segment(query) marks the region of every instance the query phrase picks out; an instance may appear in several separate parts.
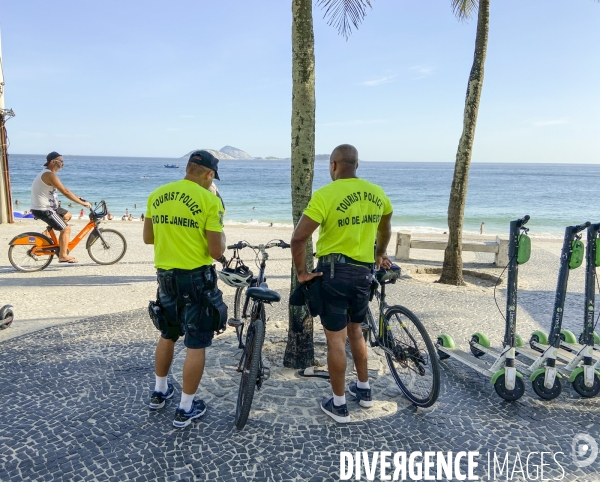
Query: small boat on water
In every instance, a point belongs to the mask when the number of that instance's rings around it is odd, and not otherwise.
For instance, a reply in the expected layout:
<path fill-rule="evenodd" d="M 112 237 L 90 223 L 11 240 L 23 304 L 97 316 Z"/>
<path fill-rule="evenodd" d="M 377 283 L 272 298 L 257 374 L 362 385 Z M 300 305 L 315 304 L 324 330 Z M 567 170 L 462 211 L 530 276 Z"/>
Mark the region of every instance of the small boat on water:
<path fill-rule="evenodd" d="M 179 168 L 179 165 L 171 164 L 165 164 L 164 167 L 167 168 Z"/>

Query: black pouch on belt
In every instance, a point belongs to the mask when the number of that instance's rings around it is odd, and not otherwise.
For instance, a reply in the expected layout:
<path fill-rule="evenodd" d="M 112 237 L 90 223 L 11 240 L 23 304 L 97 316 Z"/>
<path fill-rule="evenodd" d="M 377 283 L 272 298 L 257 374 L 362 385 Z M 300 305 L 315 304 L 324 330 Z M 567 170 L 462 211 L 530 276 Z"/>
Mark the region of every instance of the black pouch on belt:
<path fill-rule="evenodd" d="M 375 276 L 373 276 L 371 286 L 370 285 L 369 301 L 372 301 L 374 297 L 375 292 L 379 284 Z"/>
<path fill-rule="evenodd" d="M 196 294 L 197 286 L 198 282 L 194 283 L 194 274 L 180 274 L 176 276 L 176 284 L 177 294 L 179 301 L 186 305 L 190 305 L 199 300 Z"/>
<path fill-rule="evenodd" d="M 295 306 L 299 306 L 306 305 L 312 317 L 323 314 L 323 302 L 321 292 L 322 277 L 320 276 L 314 278 L 307 282 L 297 286 L 290 296 L 289 301 L 290 305 Z"/>
<path fill-rule="evenodd" d="M 205 291 L 204 296 L 207 308 L 212 311 L 213 323 L 213 330 L 216 334 L 220 334 L 225 331 L 227 324 L 227 305 L 223 302 L 222 291 L 215 287 L 215 288 Z"/>
<path fill-rule="evenodd" d="M 159 300 L 158 291 L 156 301 L 149 300 L 148 311 L 149 315 L 156 329 L 160 331 L 161 333 L 166 331 L 168 324 L 161 305 Z"/>

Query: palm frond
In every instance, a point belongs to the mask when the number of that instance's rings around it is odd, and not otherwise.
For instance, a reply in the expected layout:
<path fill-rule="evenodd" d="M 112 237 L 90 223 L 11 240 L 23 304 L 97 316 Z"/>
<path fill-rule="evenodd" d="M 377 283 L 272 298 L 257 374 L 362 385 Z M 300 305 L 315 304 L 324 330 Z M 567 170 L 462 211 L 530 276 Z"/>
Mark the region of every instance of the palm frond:
<path fill-rule="evenodd" d="M 473 13 L 477 11 L 479 4 L 479 0 L 452 0 L 452 8 L 455 15 L 459 20 L 464 20 L 470 18 Z"/>
<path fill-rule="evenodd" d="M 348 39 L 352 32 L 352 26 L 357 29 L 362 20 L 366 15 L 366 7 L 372 8 L 371 0 L 317 0 L 317 6 L 321 6 L 325 11 L 324 18 L 329 17 L 328 25 L 333 26 L 338 29 L 338 32 Z"/>

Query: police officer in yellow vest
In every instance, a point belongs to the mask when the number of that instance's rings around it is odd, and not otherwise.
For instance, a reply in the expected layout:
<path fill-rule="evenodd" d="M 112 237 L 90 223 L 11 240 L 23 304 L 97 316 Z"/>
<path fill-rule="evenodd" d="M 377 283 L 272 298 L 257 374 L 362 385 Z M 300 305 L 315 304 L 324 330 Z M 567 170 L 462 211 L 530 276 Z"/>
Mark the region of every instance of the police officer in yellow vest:
<path fill-rule="evenodd" d="M 373 405 L 370 385 L 368 380 L 366 344 L 362 335 L 362 324 L 365 320 L 374 268 L 388 268 L 392 265 L 385 252 L 391 236 L 392 205 L 381 187 L 357 177 L 358 153 L 355 147 L 345 144 L 335 148 L 330 157 L 330 175 L 333 182 L 314 192 L 293 234 L 291 245 L 293 259 L 300 283 L 312 282 L 321 284 L 320 295 L 323 302 L 320 317 L 326 333 L 328 348 L 327 361 L 334 397 L 325 397 L 321 402 L 321 410 L 335 420 L 344 424 L 350 421 L 345 395 L 345 379 L 346 363 L 345 344 L 348 337 L 357 374 L 359 380 L 350 383 L 348 390 L 361 406 L 367 408 Z M 319 227 L 319 237 L 316 245 L 318 262 L 315 272 L 307 273 L 305 249 L 306 242 Z"/>
<path fill-rule="evenodd" d="M 154 244 L 154 258 L 159 287 L 156 302 L 151 302 L 149 308 L 152 321 L 161 333 L 155 354 L 155 368 L 156 380 L 149 407 L 155 411 L 165 406 L 165 401 L 174 395 L 174 387 L 167 380 L 174 353 L 175 342 L 183 335 L 187 352 L 183 370 L 183 390 L 173 424 L 177 428 L 185 427 L 205 413 L 207 405 L 201 400 L 193 400 L 202 376 L 205 362 L 205 348 L 211 345 L 215 329 L 215 319 L 223 316 L 222 294 L 216 287 L 217 277 L 211 262 L 222 257 L 226 246 L 225 236 L 223 232 L 223 207 L 220 199 L 208 190 L 214 178 L 218 180 L 218 160 L 207 151 L 194 151 L 189 158 L 184 179 L 163 185 L 151 193 L 148 199 L 146 217 L 144 221 L 143 237 L 145 244 Z"/>

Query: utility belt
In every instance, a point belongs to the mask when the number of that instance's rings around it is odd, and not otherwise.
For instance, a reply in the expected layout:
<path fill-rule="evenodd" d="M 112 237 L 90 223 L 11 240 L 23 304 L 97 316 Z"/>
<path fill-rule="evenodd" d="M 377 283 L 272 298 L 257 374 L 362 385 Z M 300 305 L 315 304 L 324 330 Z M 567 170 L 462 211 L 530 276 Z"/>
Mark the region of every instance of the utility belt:
<path fill-rule="evenodd" d="M 374 263 L 362 262 L 340 253 L 332 253 L 318 258 L 317 271 L 319 271 L 325 266 L 330 265 L 330 278 L 334 278 L 335 274 L 335 264 L 345 264 L 364 267 L 373 272 L 374 267 Z"/>
<path fill-rule="evenodd" d="M 200 320 L 197 320 L 197 326 L 203 328 L 199 331 L 210 331 L 211 329 L 219 334 L 225 330 L 227 319 L 227 305 L 223 302 L 222 293 L 217 287 L 217 275 L 213 264 L 191 270 L 177 269 L 166 270 L 162 269 L 157 269 L 158 287 L 156 301 L 149 301 L 149 314 L 156 328 L 162 332 L 166 329 L 168 322 L 165 316 L 165 311 L 160 302 L 159 292 L 168 297 L 176 296 L 178 301 L 175 316 L 179 319 L 179 307 L 198 305 L 200 309 Z"/>
<path fill-rule="evenodd" d="M 156 271 L 160 290 L 166 295 L 171 296 L 177 295 L 183 304 L 190 304 L 202 297 L 202 293 L 211 286 L 214 285 L 217 278 L 215 269 L 213 265 L 207 265 L 192 270 L 176 269 L 165 270 L 160 268 Z"/>

